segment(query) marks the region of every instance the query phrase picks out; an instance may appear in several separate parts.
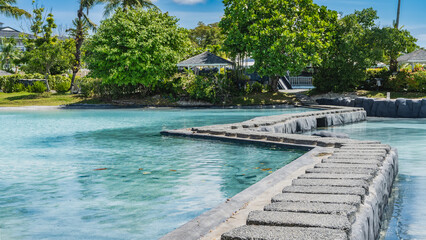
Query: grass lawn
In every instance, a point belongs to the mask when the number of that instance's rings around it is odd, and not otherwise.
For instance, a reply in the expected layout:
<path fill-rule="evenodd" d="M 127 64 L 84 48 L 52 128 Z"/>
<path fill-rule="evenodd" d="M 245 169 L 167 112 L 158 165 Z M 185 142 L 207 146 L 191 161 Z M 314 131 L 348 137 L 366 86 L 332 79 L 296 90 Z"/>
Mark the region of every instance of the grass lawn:
<path fill-rule="evenodd" d="M 104 103 L 118 105 L 137 105 L 160 106 L 178 106 L 177 102 L 166 97 L 156 96 L 152 96 L 144 98 L 135 98 L 115 100 L 108 102 L 103 102 L 99 100 L 90 98 L 85 98 L 79 95 L 48 93 L 39 94 L 26 92 L 14 93 L 0 93 L 0 107 L 38 106 L 54 106 L 74 104 L 102 104 Z M 266 105 L 293 104 L 298 102 L 294 94 L 263 92 L 265 93 L 259 93 L 233 97 L 230 102 L 225 105 L 232 106 Z"/>
<path fill-rule="evenodd" d="M 391 99 L 403 98 L 410 99 L 419 99 L 426 98 L 426 93 L 416 92 L 391 92 Z M 380 91 L 360 90 L 355 91 L 357 92 L 352 92 L 347 94 L 361 96 L 371 98 L 386 98 L 387 96 L 387 91 Z M 324 93 L 319 92 L 314 89 L 312 89 L 305 93 L 309 96 L 314 96 L 324 94 Z"/>
<path fill-rule="evenodd" d="M 412 99 L 419 99 L 426 98 L 426 93 L 412 92 L 391 92 L 391 99 L 401 98 Z M 359 90 L 358 92 L 357 90 L 357 95 L 361 96 L 365 96 L 371 98 L 386 98 L 387 94 L 387 92 L 379 91 L 373 91 Z"/>
<path fill-rule="evenodd" d="M 71 104 L 80 103 L 91 103 L 96 104 L 101 102 L 93 99 L 89 99 L 82 97 L 79 95 L 64 94 L 60 94 L 44 93 L 40 94 L 24 92 L 17 93 L 0 93 L 0 107 L 8 107 L 31 106 L 55 106 Z"/>

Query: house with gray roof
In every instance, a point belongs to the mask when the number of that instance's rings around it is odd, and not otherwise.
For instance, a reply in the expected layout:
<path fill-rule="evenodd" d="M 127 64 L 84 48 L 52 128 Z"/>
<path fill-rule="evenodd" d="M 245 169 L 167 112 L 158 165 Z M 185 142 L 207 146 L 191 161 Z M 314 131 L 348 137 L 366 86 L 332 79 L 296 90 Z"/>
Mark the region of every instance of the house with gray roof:
<path fill-rule="evenodd" d="M 0 22 L 0 38 L 13 38 L 17 40 L 17 44 L 16 47 L 23 51 L 25 50 L 25 49 L 21 36 L 22 34 L 23 33 L 11 27 L 3 26 L 4 24 Z"/>
<path fill-rule="evenodd" d="M 217 68 L 219 69 L 223 67 L 231 67 L 234 63 L 230 61 L 220 57 L 210 52 L 207 51 L 203 53 L 190 58 L 179 63 L 176 65 L 180 68 L 194 69 L 197 74 L 198 69 L 201 68 Z"/>
<path fill-rule="evenodd" d="M 408 63 L 412 65 L 414 68 L 414 65 L 419 63 L 422 64 L 426 64 L 426 50 L 420 49 L 413 52 L 401 56 L 397 59 L 398 63 L 403 64 Z"/>

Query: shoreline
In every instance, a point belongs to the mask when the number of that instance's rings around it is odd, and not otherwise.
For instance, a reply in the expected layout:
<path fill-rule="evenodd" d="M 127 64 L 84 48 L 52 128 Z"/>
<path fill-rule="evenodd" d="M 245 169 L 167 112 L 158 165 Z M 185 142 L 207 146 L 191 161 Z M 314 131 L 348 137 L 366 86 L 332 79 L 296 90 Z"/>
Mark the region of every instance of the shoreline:
<path fill-rule="evenodd" d="M 29 106 L 7 107 L 0 107 L 0 111 L 15 110 L 75 110 L 97 110 L 120 109 L 282 109 L 300 107 L 305 107 L 310 108 L 309 106 L 305 106 L 288 104 L 264 105 L 234 105 L 230 106 L 212 105 L 190 105 L 174 106 L 142 105 L 125 105 L 103 104 L 74 104 L 70 105 L 46 106 Z"/>

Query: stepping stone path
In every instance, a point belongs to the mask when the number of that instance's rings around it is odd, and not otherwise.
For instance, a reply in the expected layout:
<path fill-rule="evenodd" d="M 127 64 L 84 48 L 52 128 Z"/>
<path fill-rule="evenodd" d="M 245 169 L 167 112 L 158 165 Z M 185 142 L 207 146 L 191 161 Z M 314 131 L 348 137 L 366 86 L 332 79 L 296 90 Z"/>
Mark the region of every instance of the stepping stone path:
<path fill-rule="evenodd" d="M 383 215 L 398 169 L 396 151 L 389 146 L 376 141 L 361 141 L 344 138 L 312 136 L 308 135 L 294 134 L 299 131 L 307 131 L 323 125 L 330 126 L 356 122 L 366 120 L 366 112 L 361 108 L 326 106 L 320 106 L 326 110 L 294 114 L 264 117 L 260 117 L 240 123 L 209 126 L 167 131 L 161 134 L 231 141 L 237 141 L 297 146 L 312 149 L 318 146 L 329 149 L 332 153 L 325 153 L 320 163 L 309 169 L 292 181 L 291 186 L 284 187 L 281 193 L 273 197 L 270 204 L 266 205 L 262 211 L 254 211 L 249 214 L 245 225 L 222 234 L 221 240 L 269 240 L 292 239 L 377 239 Z M 169 234 L 162 239 L 176 239 L 172 237 L 195 229 L 187 229 L 184 225 L 177 235 Z M 201 232 L 192 236 L 203 236 Z"/>
<path fill-rule="evenodd" d="M 246 225 L 232 230 L 222 235 L 222 240 L 247 240 L 252 239 L 261 240 L 284 239 L 349 239 L 351 226 L 356 221 L 356 214 L 368 193 L 369 186 L 390 150 L 388 145 L 363 145 L 355 148 L 361 152 L 354 152 L 353 144 L 345 144 L 332 155 L 293 181 L 292 185 L 284 188 L 282 192 L 271 199 L 272 203 L 264 207 L 264 211 L 254 211 L 249 214 Z M 366 155 L 377 157 L 373 159 L 360 157 L 364 152 L 372 153 Z M 290 235 L 279 235 L 288 231 Z M 341 160 L 340 156 L 345 156 Z M 328 235 L 323 234 L 328 231 Z"/>

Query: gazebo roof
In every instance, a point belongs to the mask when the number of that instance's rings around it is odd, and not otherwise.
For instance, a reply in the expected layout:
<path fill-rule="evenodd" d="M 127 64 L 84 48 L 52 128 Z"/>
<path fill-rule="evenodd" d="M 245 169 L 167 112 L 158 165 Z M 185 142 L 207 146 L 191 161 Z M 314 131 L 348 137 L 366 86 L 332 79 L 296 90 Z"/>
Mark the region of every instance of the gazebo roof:
<path fill-rule="evenodd" d="M 207 51 L 203 53 L 190 58 L 181 62 L 176 65 L 179 67 L 184 67 L 203 66 L 211 66 L 226 65 L 230 65 L 234 64 L 230 61 L 215 55 Z"/>
<path fill-rule="evenodd" d="M 426 62 L 426 51 L 421 49 L 415 51 L 404 55 L 398 58 L 397 61 L 401 63 L 415 63 Z"/>

